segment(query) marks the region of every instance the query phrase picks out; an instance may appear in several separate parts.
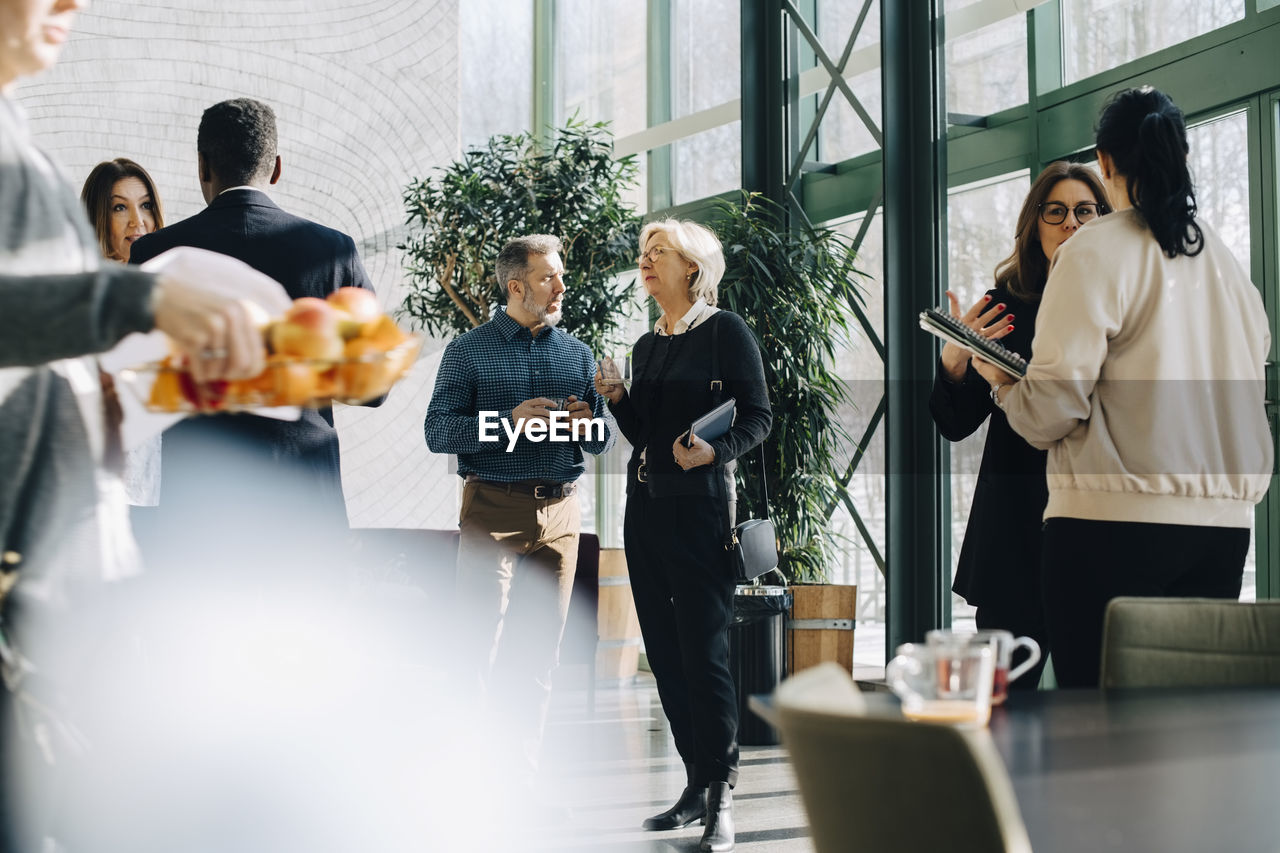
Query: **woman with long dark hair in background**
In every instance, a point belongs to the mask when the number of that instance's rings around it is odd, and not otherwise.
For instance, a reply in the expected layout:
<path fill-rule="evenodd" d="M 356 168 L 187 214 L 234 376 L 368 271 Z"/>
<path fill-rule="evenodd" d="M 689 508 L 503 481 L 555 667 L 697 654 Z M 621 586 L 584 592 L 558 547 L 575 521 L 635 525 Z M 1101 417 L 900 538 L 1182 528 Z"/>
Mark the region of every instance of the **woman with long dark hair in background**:
<path fill-rule="evenodd" d="M 91 171 L 82 188 L 80 196 L 104 259 L 127 263 L 135 240 L 164 226 L 161 198 L 150 175 L 142 166 L 130 159 L 121 157 L 99 163 Z M 162 437 L 158 434 L 134 447 L 125 451 L 121 475 L 130 508 L 130 518 L 136 538 L 145 556 L 156 533 L 156 508 L 159 503 Z"/>
<path fill-rule="evenodd" d="M 975 619 L 978 629 L 1001 629 L 1032 638 L 1047 653 L 1048 647 L 1040 578 L 1041 529 L 1046 502 L 1045 451 L 1033 447 L 1013 431 L 1003 413 L 993 404 L 987 384 L 972 365 L 969 351 L 949 342 L 942 348 L 930 401 L 930 411 L 941 434 L 953 443 L 968 437 L 990 418 L 968 522 L 955 573 L 953 590 L 976 608 Z M 1097 174 L 1085 166 L 1058 160 L 1046 167 L 1034 181 L 1017 217 L 1014 251 L 996 267 L 995 286 L 962 316 L 954 293 L 947 292 L 952 313 L 980 333 L 1028 359 L 1033 355 L 1033 334 L 1051 262 L 1057 250 L 1084 225 L 1109 211 L 1106 192 Z M 1035 689 L 1047 657 L 1043 657 L 1009 687 Z"/>

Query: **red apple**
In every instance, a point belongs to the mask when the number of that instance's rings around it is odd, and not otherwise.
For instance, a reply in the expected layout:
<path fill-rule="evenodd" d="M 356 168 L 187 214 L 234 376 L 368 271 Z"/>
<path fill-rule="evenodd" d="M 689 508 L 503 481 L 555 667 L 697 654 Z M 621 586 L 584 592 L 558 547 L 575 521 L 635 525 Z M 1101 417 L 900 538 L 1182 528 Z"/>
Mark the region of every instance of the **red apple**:
<path fill-rule="evenodd" d="M 273 351 L 278 354 L 318 360 L 336 360 L 342 356 L 343 342 L 339 332 L 339 314 L 327 301 L 313 297 L 304 297 L 296 300 L 281 320 L 271 326 L 271 342 Z"/>
<path fill-rule="evenodd" d="M 339 328 L 344 339 L 349 340 L 360 336 L 366 328 L 381 316 L 381 311 L 376 298 L 372 291 L 357 287 L 341 287 L 327 296 L 326 301 L 338 310 L 340 315 Z"/>

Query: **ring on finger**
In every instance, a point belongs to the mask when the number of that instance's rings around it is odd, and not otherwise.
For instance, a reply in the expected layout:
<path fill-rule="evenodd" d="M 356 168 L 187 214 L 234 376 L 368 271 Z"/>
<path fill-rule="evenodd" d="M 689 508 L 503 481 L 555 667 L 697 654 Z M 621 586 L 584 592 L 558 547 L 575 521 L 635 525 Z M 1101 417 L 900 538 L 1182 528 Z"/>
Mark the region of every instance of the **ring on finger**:
<path fill-rule="evenodd" d="M 225 359 L 228 355 L 228 351 L 224 348 L 206 348 L 200 352 L 199 357 L 205 360 L 210 360 Z"/>

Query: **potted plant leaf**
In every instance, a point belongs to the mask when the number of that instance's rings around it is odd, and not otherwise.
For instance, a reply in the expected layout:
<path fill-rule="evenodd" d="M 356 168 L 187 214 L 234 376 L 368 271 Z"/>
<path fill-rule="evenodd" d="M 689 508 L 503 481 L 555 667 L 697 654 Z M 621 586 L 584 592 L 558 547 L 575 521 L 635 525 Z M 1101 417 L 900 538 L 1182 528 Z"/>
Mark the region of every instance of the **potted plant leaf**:
<path fill-rule="evenodd" d="M 544 232 L 558 236 L 565 245 L 564 260 L 570 282 L 565 295 L 562 327 L 597 353 L 616 341 L 622 305 L 633 285 L 634 259 L 639 219 L 623 197 L 636 183 L 637 166 L 634 157 L 613 159 L 612 138 L 606 123 L 589 124 L 572 119 L 543 143 L 528 135 L 498 135 L 434 175 L 413 180 L 403 193 L 410 234 L 399 247 L 404 252 L 408 282 L 401 312 L 432 335 L 460 334 L 487 321 L 506 300 L 504 283 L 496 282 L 494 263 L 501 246 L 512 237 Z"/>

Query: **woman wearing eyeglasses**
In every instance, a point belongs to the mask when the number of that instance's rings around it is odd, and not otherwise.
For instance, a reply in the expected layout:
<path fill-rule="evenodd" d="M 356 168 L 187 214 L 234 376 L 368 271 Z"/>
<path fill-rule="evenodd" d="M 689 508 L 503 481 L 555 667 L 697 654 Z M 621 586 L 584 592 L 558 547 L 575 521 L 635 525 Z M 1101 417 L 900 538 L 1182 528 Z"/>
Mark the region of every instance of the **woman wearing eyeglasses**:
<path fill-rule="evenodd" d="M 1045 451 L 1034 448 L 1013 431 L 1003 413 L 993 404 L 987 382 L 976 372 L 967 350 L 949 343 L 943 347 L 930 400 L 931 414 L 943 437 L 957 442 L 971 435 L 990 417 L 981 464 L 952 589 L 974 607 L 978 629 L 1007 629 L 1017 636 L 1030 636 L 1047 652 L 1049 645 L 1041 593 L 1040 564 L 1042 515 L 1047 501 Z M 996 267 L 995 286 L 960 318 L 972 328 L 1030 360 L 1037 315 L 1053 255 L 1083 225 L 1108 212 L 1107 195 L 1097 174 L 1083 165 L 1059 161 L 1051 164 L 1036 178 L 1017 218 L 1014 252 Z M 1045 657 L 1010 687 L 1035 689 L 1044 666 Z M 951 313 L 961 316 L 956 297 L 948 290 Z"/>
<path fill-rule="evenodd" d="M 760 353 L 750 330 L 739 316 L 716 308 L 718 284 L 726 267 L 721 245 L 711 230 L 692 222 L 669 220 L 647 224 L 641 232 L 638 265 L 644 287 L 663 311 L 653 330 L 640 338 L 633 350 L 633 382 L 629 392 L 596 376 L 595 389 L 608 400 L 618 426 L 634 449 L 629 464 L 624 529 L 626 558 L 646 652 L 678 751 L 686 767 L 687 785 L 674 806 L 642 823 L 647 830 L 674 830 L 705 819 L 700 851 L 727 851 L 734 848 L 731 792 L 738 776 L 737 698 L 729 663 L 728 628 L 732 619 L 736 577 L 725 548 L 734 507 L 734 460 L 759 445 L 770 433 L 771 415 Z M 687 448 L 684 437 L 692 423 L 719 402 L 711 382 L 722 381 L 722 398 L 736 400 L 736 419 L 727 434 L 708 440 L 695 435 Z"/>
<path fill-rule="evenodd" d="M 1097 159 L 1117 212 L 1082 230 L 1060 251 L 1046 287 L 1032 361 L 1022 382 L 986 362 L 975 363 L 1015 431 L 1048 452 L 1049 495 L 1044 524 L 1043 578 L 1055 673 L 1061 686 L 1098 686 L 1106 602 L 1120 595 L 1239 598 L 1255 507 L 1269 485 L 1273 450 L 1264 407 L 1268 322 L 1258 290 L 1214 230 L 1198 216 L 1187 158 L 1189 150 L 1182 113 L 1164 94 L 1147 87 L 1119 92 L 1102 111 L 1096 135 Z"/>

